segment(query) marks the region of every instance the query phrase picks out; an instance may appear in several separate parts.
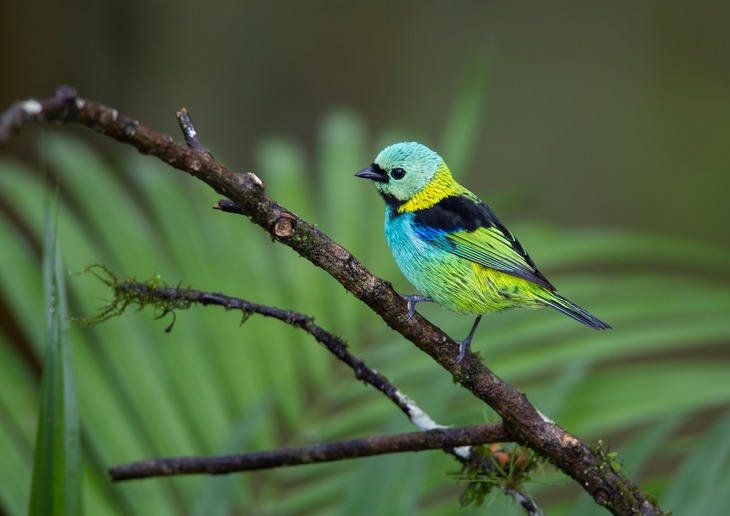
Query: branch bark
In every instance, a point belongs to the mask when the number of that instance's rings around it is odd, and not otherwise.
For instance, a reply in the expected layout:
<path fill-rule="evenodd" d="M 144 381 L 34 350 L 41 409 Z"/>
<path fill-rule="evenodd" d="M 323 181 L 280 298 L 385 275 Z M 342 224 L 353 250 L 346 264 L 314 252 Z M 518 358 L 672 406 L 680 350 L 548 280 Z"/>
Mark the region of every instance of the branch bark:
<path fill-rule="evenodd" d="M 450 448 L 494 442 L 503 439 L 505 435 L 500 425 L 486 424 L 444 429 L 436 429 L 389 436 L 372 437 L 292 448 L 286 448 L 262 452 L 209 457 L 187 457 L 150 459 L 113 467 L 109 471 L 113 480 L 119 481 L 161 476 L 205 473 L 214 475 L 298 465 L 328 462 L 386 454 Z"/>
<path fill-rule="evenodd" d="M 374 276 L 350 253 L 311 224 L 285 209 L 266 194 L 263 181 L 252 173 L 235 173 L 216 161 L 206 152 L 188 148 L 105 105 L 79 97 L 74 89 L 61 86 L 53 97 L 45 99 L 31 99 L 13 104 L 0 120 L 0 146 L 4 146 L 13 132 L 30 123 L 42 120 L 79 124 L 155 157 L 203 181 L 221 195 L 236 203 L 237 211 L 268 232 L 277 241 L 293 249 L 303 257 L 326 271 L 356 297 L 365 303 L 389 325 L 451 373 L 456 381 L 494 409 L 502 418 L 505 429 L 516 442 L 527 445 L 574 479 L 600 504 L 616 514 L 663 514 L 655 502 L 622 473 L 615 470 L 600 448 L 592 448 L 538 412 L 522 392 L 505 382 L 480 362 L 475 355 L 469 354 L 457 365 L 454 360 L 458 353 L 458 345 L 450 337 L 417 313 L 408 321 L 406 301 L 393 290 L 390 283 Z"/>

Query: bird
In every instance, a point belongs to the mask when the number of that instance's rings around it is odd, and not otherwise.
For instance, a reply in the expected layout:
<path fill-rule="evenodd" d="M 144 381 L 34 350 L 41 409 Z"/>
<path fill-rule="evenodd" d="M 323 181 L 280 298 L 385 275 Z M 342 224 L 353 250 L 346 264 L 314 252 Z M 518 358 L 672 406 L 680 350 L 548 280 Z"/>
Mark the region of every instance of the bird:
<path fill-rule="evenodd" d="M 402 142 L 389 145 L 381 151 L 370 166 L 355 173 L 356 177 L 370 179 L 385 202 L 384 234 L 395 261 L 403 274 L 421 294 L 401 296 L 407 301 L 407 320 L 411 320 L 418 302 L 434 302 L 456 313 L 477 316 L 467 337 L 456 341 L 460 346 L 455 363 L 461 362 L 470 346 L 483 315 L 512 308 L 548 306 L 596 330 L 611 329 L 610 325 L 556 292 L 555 288 L 539 270 L 523 246 L 500 221 L 490 207 L 470 191 L 455 181 L 448 166 L 438 153 L 418 142 Z"/>

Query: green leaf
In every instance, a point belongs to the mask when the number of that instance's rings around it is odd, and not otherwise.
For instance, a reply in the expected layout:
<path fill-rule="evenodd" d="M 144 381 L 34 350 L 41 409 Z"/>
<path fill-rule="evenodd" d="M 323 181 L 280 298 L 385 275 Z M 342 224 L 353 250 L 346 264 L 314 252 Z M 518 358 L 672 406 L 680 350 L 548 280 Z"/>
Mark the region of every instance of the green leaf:
<path fill-rule="evenodd" d="M 726 411 L 724 415 L 702 436 L 701 443 L 688 454 L 681 468 L 667 486 L 661 499 L 664 508 L 678 514 L 724 514 L 730 504 L 730 438 L 730 411 Z"/>
<path fill-rule="evenodd" d="M 75 515 L 81 513 L 81 486 L 79 421 L 71 359 L 65 282 L 56 237 L 56 219 L 51 217 L 51 210 L 47 207 L 43 262 L 46 332 L 47 345 L 40 391 L 40 404 L 29 515 Z"/>
<path fill-rule="evenodd" d="M 467 169 L 469 155 L 475 147 L 476 139 L 480 133 L 478 128 L 486 98 L 486 91 L 489 85 L 489 65 L 482 56 L 478 56 L 462 81 L 461 88 L 449 118 L 446 124 L 441 146 L 441 152 L 452 171 L 459 171 Z"/>

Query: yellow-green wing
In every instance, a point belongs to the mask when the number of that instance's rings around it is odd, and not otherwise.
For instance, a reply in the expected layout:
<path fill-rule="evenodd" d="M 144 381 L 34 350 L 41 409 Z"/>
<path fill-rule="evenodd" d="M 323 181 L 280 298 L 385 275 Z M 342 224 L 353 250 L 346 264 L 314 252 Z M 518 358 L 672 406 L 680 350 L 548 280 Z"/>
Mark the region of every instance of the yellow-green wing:
<path fill-rule="evenodd" d="M 552 286 L 537 269 L 529 256 L 519 242 L 509 232 L 505 233 L 498 227 L 492 226 L 488 228 L 482 227 L 472 231 L 461 231 L 444 236 L 450 247 L 449 251 L 459 256 L 480 264 L 542 285 L 553 290 Z"/>
<path fill-rule="evenodd" d="M 414 220 L 416 231 L 424 238 L 445 250 L 481 265 L 513 275 L 541 285 L 551 290 L 555 289 L 537 269 L 533 261 L 519 242 L 504 226 L 489 207 L 477 198 L 461 195 L 447 197 L 428 209 L 415 212 Z"/>

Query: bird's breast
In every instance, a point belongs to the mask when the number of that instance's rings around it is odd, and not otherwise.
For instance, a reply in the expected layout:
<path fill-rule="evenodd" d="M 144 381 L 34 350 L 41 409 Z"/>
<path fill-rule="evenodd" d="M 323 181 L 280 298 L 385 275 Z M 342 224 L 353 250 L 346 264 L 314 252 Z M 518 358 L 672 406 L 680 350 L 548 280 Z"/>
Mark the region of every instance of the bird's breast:
<path fill-rule="evenodd" d="M 442 275 L 443 267 L 448 260 L 447 253 L 439 249 L 430 242 L 424 239 L 416 232 L 413 213 L 392 214 L 391 212 L 386 212 L 385 227 L 385 236 L 394 258 L 404 276 L 421 292 L 428 295 L 432 295 L 435 286 L 439 281 L 438 277 Z"/>
<path fill-rule="evenodd" d="M 428 243 L 424 240 L 415 232 L 414 225 L 414 217 L 412 213 L 396 214 L 392 214 L 392 211 L 387 210 L 385 220 L 385 233 L 386 239 L 396 261 L 401 269 L 411 261 L 418 261 L 418 256 L 428 251 Z"/>

